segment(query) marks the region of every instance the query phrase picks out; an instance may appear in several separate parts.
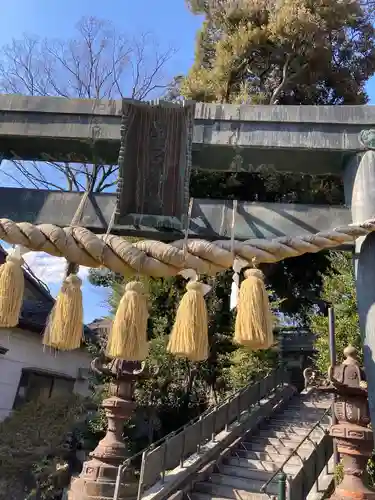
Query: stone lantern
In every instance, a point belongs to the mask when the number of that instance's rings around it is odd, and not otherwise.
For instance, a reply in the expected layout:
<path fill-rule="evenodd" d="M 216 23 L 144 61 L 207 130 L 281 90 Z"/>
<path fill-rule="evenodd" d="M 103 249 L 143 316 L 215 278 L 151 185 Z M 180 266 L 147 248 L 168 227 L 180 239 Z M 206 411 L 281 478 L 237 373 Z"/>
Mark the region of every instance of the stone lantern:
<path fill-rule="evenodd" d="M 370 490 L 363 482 L 367 462 L 372 453 L 374 446 L 373 432 L 369 426 L 370 422 L 367 385 L 364 370 L 360 367 L 357 357 L 357 350 L 351 345 L 344 350 L 345 359 L 343 364 L 331 366 L 328 375 L 329 385 L 318 390 L 335 394 L 334 411 L 337 421 L 330 429 L 330 435 L 335 439 L 344 469 L 344 479 L 337 487 L 331 499 L 336 500 L 360 500 L 375 499 L 375 492 Z"/>
<path fill-rule="evenodd" d="M 79 477 L 72 482 L 68 495 L 68 500 L 96 500 L 113 499 L 116 485 L 116 481 L 119 467 L 130 456 L 122 436 L 124 421 L 131 417 L 136 407 L 134 399 L 134 386 L 136 381 L 148 375 L 148 371 L 143 364 L 116 359 L 112 360 L 103 356 L 94 360 L 91 366 L 93 371 L 110 379 L 108 398 L 103 401 L 102 406 L 108 421 L 107 432 L 105 436 L 99 443 L 95 450 L 90 453 L 90 460 L 84 462 L 82 471 Z M 134 471 L 130 465 L 122 475 L 118 496 L 118 500 L 137 498 L 138 483 L 134 475 Z"/>

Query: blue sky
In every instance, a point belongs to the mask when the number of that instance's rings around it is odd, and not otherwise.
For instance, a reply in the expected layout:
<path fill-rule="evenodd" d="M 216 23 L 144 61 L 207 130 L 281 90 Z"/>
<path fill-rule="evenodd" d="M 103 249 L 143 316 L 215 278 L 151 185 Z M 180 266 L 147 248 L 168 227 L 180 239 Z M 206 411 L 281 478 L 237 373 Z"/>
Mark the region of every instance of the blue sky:
<path fill-rule="evenodd" d="M 74 27 L 82 16 L 93 16 L 112 21 L 118 30 L 131 37 L 147 32 L 151 32 L 162 47 L 173 46 L 177 51 L 174 57 L 169 61 L 165 71 L 170 76 L 186 73 L 193 60 L 195 34 L 201 23 L 201 18 L 191 15 L 185 6 L 184 0 L 128 0 L 116 1 L 110 0 L 106 2 L 96 0 L 65 0 L 61 2 L 46 0 L 14 0 L 10 2 L 3 2 L 0 19 L 0 46 L 10 43 L 14 39 L 22 38 L 24 33 L 50 38 L 71 38 L 74 34 Z M 51 259 L 47 261 L 44 255 L 30 254 L 28 261 L 33 269 L 49 286 L 52 293 L 56 294 L 59 288 L 64 264 L 62 260 Z M 83 289 L 84 296 L 85 321 L 89 322 L 96 318 L 107 314 L 106 295 L 105 290 L 93 287 L 86 282 Z M 372 103 L 375 103 L 375 79 L 369 82 L 368 89 Z"/>
<path fill-rule="evenodd" d="M 124 0 L 120 1 L 66 0 L 62 2 L 54 2 L 50 0 L 15 0 L 3 5 L 0 20 L 0 45 L 9 44 L 13 38 L 22 38 L 24 33 L 51 38 L 68 38 L 74 35 L 74 27 L 82 16 L 93 16 L 112 21 L 118 30 L 131 37 L 147 32 L 151 33 L 162 47 L 173 46 L 177 51 L 165 70 L 170 76 L 186 73 L 193 60 L 195 34 L 201 23 L 201 19 L 193 15 L 186 9 L 184 0 Z M 47 259 L 42 254 L 29 254 L 28 261 L 33 269 L 48 285 L 54 296 L 57 292 L 60 286 L 64 262 L 57 259 Z M 86 322 L 107 314 L 106 293 L 104 289 L 96 288 L 85 282 L 83 289 L 85 317 Z"/>
<path fill-rule="evenodd" d="M 171 45 L 179 51 L 168 66 L 173 74 L 184 73 L 189 67 L 193 59 L 195 34 L 201 23 L 200 18 L 192 15 L 185 6 L 184 0 L 110 0 L 106 2 L 95 0 L 67 0 L 60 2 L 56 2 L 48 0 L 14 0 L 3 5 L 0 20 L 0 45 L 6 44 L 13 38 L 22 37 L 23 33 L 37 34 L 42 37 L 68 38 L 74 34 L 74 26 L 82 16 L 92 16 L 112 21 L 118 29 L 127 34 L 134 35 L 145 32 L 152 32 L 160 44 Z"/>

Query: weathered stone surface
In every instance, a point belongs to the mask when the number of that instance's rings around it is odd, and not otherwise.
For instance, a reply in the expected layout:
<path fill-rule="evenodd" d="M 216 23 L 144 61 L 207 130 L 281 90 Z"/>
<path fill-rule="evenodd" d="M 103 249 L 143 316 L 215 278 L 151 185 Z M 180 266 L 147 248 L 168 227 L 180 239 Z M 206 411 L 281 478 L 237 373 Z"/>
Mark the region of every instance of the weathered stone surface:
<path fill-rule="evenodd" d="M 189 203 L 189 188 L 191 168 L 192 131 L 194 116 L 194 105 L 189 106 L 175 105 L 168 103 L 150 104 L 135 101 L 131 102 L 124 100 L 121 124 L 121 146 L 119 152 L 119 175 L 117 185 L 117 193 L 118 199 L 115 222 L 121 224 L 130 218 L 135 225 L 145 225 L 144 219 L 148 219 L 147 225 L 154 227 L 167 227 L 179 230 L 184 229 Z"/>
<path fill-rule="evenodd" d="M 196 103 L 195 113 L 193 165 L 201 168 L 217 170 L 255 170 L 259 168 L 274 168 L 278 170 L 313 172 L 340 172 L 344 153 L 363 150 L 364 146 L 359 139 L 362 129 L 370 129 L 375 120 L 375 108 L 370 106 L 258 106 Z M 92 138 L 95 137 L 95 154 L 106 163 L 116 164 L 120 137 L 121 101 L 108 101 L 3 95 L 0 99 L 0 148 L 8 158 L 15 154 L 24 159 L 40 159 L 52 157 L 56 160 L 89 160 L 92 156 Z"/>
<path fill-rule="evenodd" d="M 368 396 L 372 426 L 375 427 L 375 289 L 374 285 L 375 277 L 375 234 L 370 234 L 365 237 L 357 238 L 354 257 L 355 267 L 357 297 L 359 320 L 363 342 L 363 352 L 365 369 L 368 382 Z M 362 156 L 358 155 L 346 165 L 344 180 L 345 194 L 354 221 L 369 219 L 375 217 L 375 151 L 368 151 Z"/>
<path fill-rule="evenodd" d="M 351 214 L 347 208 L 338 206 L 320 206 L 296 204 L 238 202 L 234 230 L 234 239 L 243 240 L 254 238 L 271 238 L 281 236 L 301 236 L 331 229 L 351 222 Z M 28 222 L 36 224 L 51 223 L 69 227 L 82 195 L 78 193 L 42 190 L 34 190 L 15 188 L 0 188 L 0 213 L 2 218 L 8 218 L 16 222 Z M 190 224 L 189 236 L 204 238 L 208 240 L 230 238 L 234 207 L 233 200 L 194 199 Z M 106 193 L 92 195 L 88 200 L 80 224 L 97 233 L 105 233 L 116 203 L 116 195 Z M 166 241 L 172 241 L 183 237 L 184 233 L 147 226 L 133 227 L 131 219 L 124 225 L 114 224 L 111 233 L 138 236 Z"/>

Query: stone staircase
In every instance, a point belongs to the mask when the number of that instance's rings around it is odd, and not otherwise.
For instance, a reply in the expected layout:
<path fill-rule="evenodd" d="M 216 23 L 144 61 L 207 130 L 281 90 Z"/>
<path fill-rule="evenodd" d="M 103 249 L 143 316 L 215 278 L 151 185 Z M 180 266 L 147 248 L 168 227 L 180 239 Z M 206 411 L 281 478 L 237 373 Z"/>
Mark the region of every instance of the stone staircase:
<path fill-rule="evenodd" d="M 213 472 L 202 481 L 196 482 L 192 491 L 188 496 L 193 500 L 227 499 L 258 500 L 277 498 L 279 487 L 277 474 L 281 468 L 287 474 L 289 481 L 289 488 L 293 488 L 293 483 L 298 481 L 299 489 L 292 489 L 293 495 L 289 490 L 289 495 L 295 500 L 314 500 L 319 498 L 319 487 L 312 488 L 310 493 L 305 489 L 311 487 L 322 470 L 330 457 L 324 457 L 318 462 L 312 455 L 317 453 L 322 447 L 318 448 L 319 444 L 328 439 L 325 435 L 325 430 L 329 428 L 330 417 L 325 414 L 331 403 L 331 399 L 325 396 L 319 396 L 315 393 L 311 392 L 304 395 L 296 395 L 290 401 L 287 407 L 272 415 L 270 419 L 263 422 L 257 430 L 250 435 L 245 436 L 241 442 L 225 456 L 223 460 L 217 463 Z M 314 470 L 312 474 L 305 468 L 309 463 L 313 465 Z M 303 474 L 310 474 L 311 486 Z"/>

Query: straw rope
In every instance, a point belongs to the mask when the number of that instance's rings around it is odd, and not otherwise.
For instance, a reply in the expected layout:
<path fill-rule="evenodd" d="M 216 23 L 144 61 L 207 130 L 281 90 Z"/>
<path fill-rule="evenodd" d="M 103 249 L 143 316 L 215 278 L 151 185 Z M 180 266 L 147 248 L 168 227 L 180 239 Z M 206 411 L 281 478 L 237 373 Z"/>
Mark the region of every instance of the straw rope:
<path fill-rule="evenodd" d="M 174 276 L 184 269 L 193 269 L 199 274 L 212 275 L 232 267 L 235 258 L 240 258 L 250 263 L 255 259 L 257 263 L 274 263 L 285 259 L 353 243 L 355 239 L 375 231 L 375 219 L 368 220 L 363 223 L 357 223 L 310 235 L 298 237 L 281 237 L 270 240 L 262 239 L 252 239 L 245 242 L 222 240 L 211 242 L 196 239 L 180 240 L 167 244 L 162 242 L 147 240 L 131 243 L 127 242 L 123 237 L 112 235 L 97 235 L 86 229 L 78 226 L 62 228 L 51 224 L 33 225 L 29 223 L 16 223 L 8 219 L 0 219 L 0 239 L 12 244 L 22 245 L 34 251 L 42 251 L 54 256 L 64 257 L 70 262 L 89 267 L 105 267 L 119 274 L 140 274 L 156 277 Z"/>

